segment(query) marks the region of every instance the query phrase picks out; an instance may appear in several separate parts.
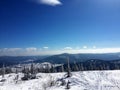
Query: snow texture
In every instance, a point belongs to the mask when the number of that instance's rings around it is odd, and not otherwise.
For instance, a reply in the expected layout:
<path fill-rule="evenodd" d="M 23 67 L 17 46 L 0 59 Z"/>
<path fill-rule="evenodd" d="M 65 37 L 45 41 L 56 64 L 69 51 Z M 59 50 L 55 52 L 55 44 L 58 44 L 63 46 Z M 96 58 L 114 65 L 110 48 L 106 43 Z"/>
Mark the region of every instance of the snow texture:
<path fill-rule="evenodd" d="M 69 89 L 66 89 L 66 82 L 70 81 L 69 87 L 70 85 L 70 89 L 69 90 L 120 90 L 120 72 L 119 70 L 115 70 L 113 71 L 86 71 L 76 72 L 72 72 L 72 76 L 69 78 L 65 78 L 65 74 L 67 73 L 41 73 L 37 74 L 37 79 L 35 79 L 24 81 L 21 80 L 21 77 L 23 77 L 23 75 L 24 74 L 20 73 L 18 75 L 13 73 L 11 74 L 6 74 L 4 78 L 5 80 L 3 83 L 1 80 L 3 79 L 1 75 L 0 77 L 0 90 L 67 90 Z M 65 82 L 65 84 L 61 85 L 62 82 Z M 19 79 L 16 79 L 17 78 Z"/>

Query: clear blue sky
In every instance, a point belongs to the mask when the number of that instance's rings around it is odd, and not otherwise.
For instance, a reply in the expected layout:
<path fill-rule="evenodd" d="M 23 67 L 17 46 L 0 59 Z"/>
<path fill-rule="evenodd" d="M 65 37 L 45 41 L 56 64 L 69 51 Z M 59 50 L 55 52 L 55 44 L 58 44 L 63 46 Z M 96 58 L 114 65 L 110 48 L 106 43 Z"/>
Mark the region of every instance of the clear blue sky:
<path fill-rule="evenodd" d="M 51 50 L 61 49 L 65 47 L 71 47 L 73 48 L 86 46 L 90 48 L 94 46 L 98 47 L 99 48 L 119 48 L 120 46 L 120 1 L 118 0 L 59 0 L 52 0 L 55 1 L 60 2 L 60 4 L 54 3 L 56 5 L 52 5 L 48 2 L 44 3 L 41 3 L 41 1 L 46 1 L 44 0 L 38 0 L 40 1 L 39 3 L 35 0 L 35 2 L 28 0 L 0 0 L 0 47 L 1 49 L 8 48 L 26 48 L 30 47 L 41 48 L 46 47 L 50 49 Z"/>

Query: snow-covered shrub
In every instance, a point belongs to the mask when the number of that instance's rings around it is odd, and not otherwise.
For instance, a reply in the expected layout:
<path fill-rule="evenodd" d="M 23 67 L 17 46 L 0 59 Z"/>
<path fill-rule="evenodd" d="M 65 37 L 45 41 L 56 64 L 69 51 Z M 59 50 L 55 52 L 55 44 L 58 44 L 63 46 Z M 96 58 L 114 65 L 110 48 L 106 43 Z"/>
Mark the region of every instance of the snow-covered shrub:
<path fill-rule="evenodd" d="M 49 79 L 47 83 L 49 87 L 56 85 L 55 84 L 54 76 L 53 78 L 50 74 L 49 76 Z"/>
<path fill-rule="evenodd" d="M 17 74 L 14 80 L 15 80 L 15 83 L 17 83 L 19 78 L 19 75 Z"/>
<path fill-rule="evenodd" d="M 56 85 L 56 82 L 53 76 L 49 75 L 47 76 L 48 80 L 44 83 L 42 84 L 43 90 L 48 90 L 46 89 Z"/>
<path fill-rule="evenodd" d="M 66 83 L 64 79 L 62 79 L 61 82 L 61 86 L 67 85 L 66 84 Z"/>
<path fill-rule="evenodd" d="M 20 79 L 24 81 L 25 80 L 29 80 L 30 79 L 30 75 L 31 74 L 27 73 L 23 75 L 25 76 Z"/>
<path fill-rule="evenodd" d="M 4 79 L 0 80 L 0 82 L 5 82 L 6 80 L 7 79 Z"/>
<path fill-rule="evenodd" d="M 66 84 L 66 82 L 64 78 L 60 78 L 62 79 L 58 79 L 56 82 L 57 85 L 60 86 L 65 86 Z"/>

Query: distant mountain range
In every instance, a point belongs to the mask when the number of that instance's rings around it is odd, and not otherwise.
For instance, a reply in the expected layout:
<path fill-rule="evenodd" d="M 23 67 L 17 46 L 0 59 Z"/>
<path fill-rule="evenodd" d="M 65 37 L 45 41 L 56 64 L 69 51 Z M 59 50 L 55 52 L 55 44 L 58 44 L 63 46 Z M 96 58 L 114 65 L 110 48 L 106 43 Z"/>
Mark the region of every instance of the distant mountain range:
<path fill-rule="evenodd" d="M 4 63 L 5 65 L 6 66 L 18 64 L 29 63 L 33 62 L 37 60 L 40 60 L 47 57 L 48 56 L 0 56 L 0 65 L 1 67 Z"/>
<path fill-rule="evenodd" d="M 67 57 L 69 57 L 70 63 L 77 62 L 84 62 L 88 60 L 94 59 L 98 60 L 96 59 L 101 60 L 107 61 L 116 60 L 120 60 L 120 53 L 112 53 L 98 54 L 69 54 L 65 53 L 63 54 L 55 55 L 51 56 L 38 60 L 34 61 L 37 62 L 44 62 L 57 63 L 61 64 L 62 63 L 66 63 L 67 59 Z"/>
<path fill-rule="evenodd" d="M 7 65 L 12 65 L 24 63 L 32 63 L 30 62 L 40 63 L 47 62 L 61 64 L 65 64 L 67 61 L 67 57 L 69 57 L 70 63 L 72 63 L 76 62 L 76 63 L 80 62 L 84 62 L 89 60 L 93 60 L 91 59 L 96 60 L 111 61 L 116 60 L 120 60 L 120 53 L 113 53 L 97 54 L 72 54 L 64 53 L 62 54 L 50 56 L 1 56 L 0 59 L 0 66 L 4 64 Z"/>
<path fill-rule="evenodd" d="M 98 69 L 96 68 L 101 69 L 101 67 L 105 67 L 103 68 L 106 69 L 109 67 L 109 69 L 120 69 L 120 53 L 113 53 L 97 54 L 73 54 L 63 53 L 63 54 L 48 56 L 1 56 L 0 59 L 0 67 L 2 67 L 4 63 L 5 66 L 10 66 L 20 64 L 28 64 L 32 62 L 37 63 L 41 63 L 48 62 L 54 64 L 64 64 L 64 67 L 67 67 L 67 57 L 69 57 L 69 59 L 71 67 L 73 67 L 74 67 L 74 64 L 75 63 L 79 66 L 81 67 L 81 64 L 84 68 L 84 70 L 94 70 Z M 73 72 L 74 70 L 74 68 L 73 68 Z M 92 68 L 90 67 L 93 66 Z"/>

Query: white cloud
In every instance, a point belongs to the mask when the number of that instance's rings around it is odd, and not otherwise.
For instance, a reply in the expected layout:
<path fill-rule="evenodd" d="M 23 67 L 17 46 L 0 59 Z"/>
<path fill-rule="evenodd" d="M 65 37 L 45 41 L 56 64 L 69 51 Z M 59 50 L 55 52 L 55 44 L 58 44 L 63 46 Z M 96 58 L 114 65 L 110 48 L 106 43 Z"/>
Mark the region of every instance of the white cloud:
<path fill-rule="evenodd" d="M 42 49 L 42 50 L 38 48 L 32 47 L 28 48 L 4 48 L 0 49 L 0 56 L 23 56 L 38 55 L 51 55 L 65 53 L 69 53 L 73 54 L 78 53 L 113 53 L 120 52 L 120 48 L 95 48 L 87 49 L 89 48 L 83 49 L 85 48 L 81 49 L 74 49 L 70 47 L 65 47 L 64 49 L 60 50 L 54 50 L 44 49 L 46 50 Z M 47 48 L 49 47 L 44 47 Z"/>
<path fill-rule="evenodd" d="M 77 46 L 76 49 L 80 49 L 81 48 Z"/>
<path fill-rule="evenodd" d="M 87 46 L 83 46 L 84 49 L 87 49 Z"/>
<path fill-rule="evenodd" d="M 9 52 L 13 52 L 18 51 L 23 49 L 21 48 L 5 48 L 1 49 L 1 51 L 6 52 L 6 51 Z"/>
<path fill-rule="evenodd" d="M 36 0 L 39 2 L 43 4 L 54 6 L 63 4 L 59 1 L 61 0 Z"/>
<path fill-rule="evenodd" d="M 65 47 L 64 50 L 72 50 L 72 47 Z"/>
<path fill-rule="evenodd" d="M 36 51 L 38 49 L 34 47 L 29 47 L 31 48 L 26 48 L 26 51 L 31 52 L 32 51 Z"/>
<path fill-rule="evenodd" d="M 22 48 L 4 48 L 0 49 L 0 56 L 15 56 L 19 55 L 19 52 L 23 50 Z"/>
<path fill-rule="evenodd" d="M 43 47 L 44 49 L 48 49 L 50 47 L 45 47 L 47 46 Z"/>
<path fill-rule="evenodd" d="M 94 48 L 90 49 L 84 48 L 86 49 L 82 48 L 84 49 L 74 50 L 75 49 L 69 50 L 60 51 L 58 52 L 65 53 L 73 53 L 71 54 L 80 53 L 115 53 L 120 52 L 120 48 Z"/>
<path fill-rule="evenodd" d="M 93 46 L 94 49 L 96 49 L 96 46 Z"/>

